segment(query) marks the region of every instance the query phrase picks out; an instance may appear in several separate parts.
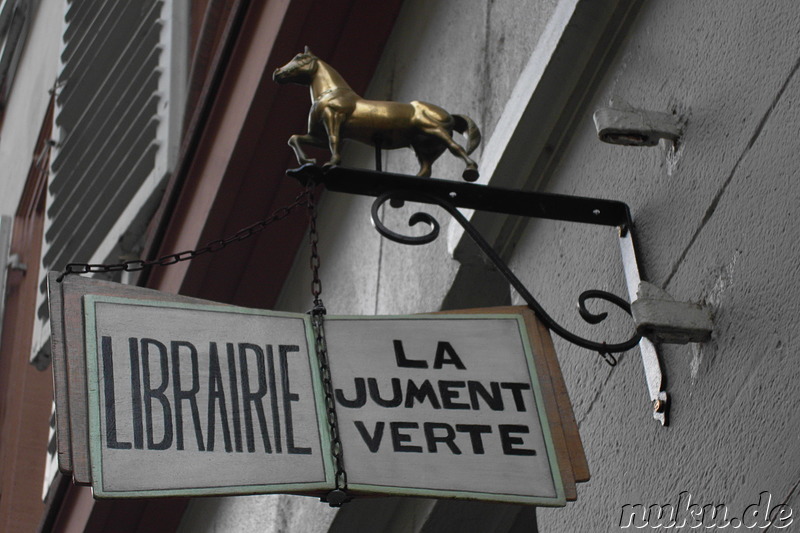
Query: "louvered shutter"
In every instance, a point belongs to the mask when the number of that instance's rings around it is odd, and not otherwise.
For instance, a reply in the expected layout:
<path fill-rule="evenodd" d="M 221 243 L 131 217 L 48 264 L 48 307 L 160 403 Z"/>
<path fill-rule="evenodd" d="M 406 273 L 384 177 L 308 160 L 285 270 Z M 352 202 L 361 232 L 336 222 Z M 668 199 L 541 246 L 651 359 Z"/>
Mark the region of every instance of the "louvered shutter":
<path fill-rule="evenodd" d="M 58 472 L 57 444 L 56 435 L 56 421 L 55 404 L 53 401 L 51 409 L 51 413 L 49 421 L 48 435 L 47 452 L 45 463 L 45 470 L 43 483 L 42 500 L 46 499 Z"/>
<path fill-rule="evenodd" d="M 49 363 L 49 319 L 45 296 L 47 271 L 61 270 L 70 262 L 102 263 L 119 261 L 122 256 L 136 250 L 125 250 L 120 243 L 137 240 L 161 194 L 161 188 L 176 159 L 185 84 L 187 19 L 188 0 L 66 0 L 61 70 L 58 80 L 53 146 L 43 247 L 39 304 L 32 362 L 41 368 Z"/>

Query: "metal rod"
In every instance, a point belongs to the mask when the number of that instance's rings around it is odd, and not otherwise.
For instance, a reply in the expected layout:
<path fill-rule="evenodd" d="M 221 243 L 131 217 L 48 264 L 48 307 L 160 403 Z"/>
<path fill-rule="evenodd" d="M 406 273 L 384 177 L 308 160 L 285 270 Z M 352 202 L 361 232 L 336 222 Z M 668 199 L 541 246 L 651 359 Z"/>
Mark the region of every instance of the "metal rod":
<path fill-rule="evenodd" d="M 648 338 L 642 337 L 639 343 L 639 348 L 644 369 L 648 392 L 653 408 L 653 417 L 665 427 L 668 423 L 667 416 L 669 407 L 668 396 L 664 388 L 663 376 L 660 359 L 657 348 Z M 634 231 L 632 226 L 626 230 L 620 229 L 619 241 L 625 278 L 630 301 L 636 301 L 639 284 L 642 280 L 642 273 L 636 252 Z"/>
<path fill-rule="evenodd" d="M 390 191 L 412 191 L 422 193 L 431 197 L 445 199 L 455 207 L 530 217 L 611 226 L 628 226 L 632 223 L 628 205 L 618 201 L 536 192 L 513 190 L 476 184 L 429 178 L 422 178 L 390 173 L 333 166 L 324 170 L 313 165 L 305 165 L 297 169 L 290 170 L 286 173 L 304 183 L 309 180 L 325 185 L 328 190 L 376 197 Z M 421 197 L 420 202 L 436 204 Z"/>

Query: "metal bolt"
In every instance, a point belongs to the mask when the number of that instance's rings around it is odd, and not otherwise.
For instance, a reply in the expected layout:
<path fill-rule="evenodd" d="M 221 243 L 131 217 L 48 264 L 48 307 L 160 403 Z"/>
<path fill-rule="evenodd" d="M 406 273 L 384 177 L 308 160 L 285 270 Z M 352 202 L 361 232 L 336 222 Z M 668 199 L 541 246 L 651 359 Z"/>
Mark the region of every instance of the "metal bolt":
<path fill-rule="evenodd" d="M 331 507 L 339 507 L 343 504 L 348 500 L 348 496 L 346 492 L 340 489 L 335 489 L 328 493 L 325 500 Z"/>
<path fill-rule="evenodd" d="M 657 399 L 653 401 L 653 408 L 654 412 L 660 413 L 664 411 L 665 406 L 665 402 L 659 399 Z"/>

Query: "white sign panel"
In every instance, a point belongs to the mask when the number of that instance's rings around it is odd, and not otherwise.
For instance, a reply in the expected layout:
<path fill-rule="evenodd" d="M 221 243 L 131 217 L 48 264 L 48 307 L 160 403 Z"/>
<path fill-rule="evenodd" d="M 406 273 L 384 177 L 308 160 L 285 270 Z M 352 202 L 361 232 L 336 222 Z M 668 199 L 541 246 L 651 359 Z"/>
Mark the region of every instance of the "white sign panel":
<path fill-rule="evenodd" d="M 144 301 L 89 295 L 84 297 L 93 489 L 97 497 L 111 497 L 286 492 L 311 492 L 331 487 L 332 472 L 323 400 L 308 319 L 304 316 L 236 308 Z"/>
<path fill-rule="evenodd" d="M 352 489 L 411 495 L 481 499 L 558 506 L 565 504 L 564 490 L 524 323 L 520 316 L 498 315 L 435 315 L 423 317 L 327 318 L 325 328 L 337 413 L 349 485 Z"/>
<path fill-rule="evenodd" d="M 83 296 L 91 478 L 95 497 L 137 497 L 272 493 L 324 494 L 335 486 L 325 399 L 309 316 L 222 306 L 87 294 Z M 470 315 L 397 317 L 326 317 L 324 328 L 349 492 L 476 499 L 556 506 L 565 505 L 565 490 L 525 323 L 521 315 Z"/>

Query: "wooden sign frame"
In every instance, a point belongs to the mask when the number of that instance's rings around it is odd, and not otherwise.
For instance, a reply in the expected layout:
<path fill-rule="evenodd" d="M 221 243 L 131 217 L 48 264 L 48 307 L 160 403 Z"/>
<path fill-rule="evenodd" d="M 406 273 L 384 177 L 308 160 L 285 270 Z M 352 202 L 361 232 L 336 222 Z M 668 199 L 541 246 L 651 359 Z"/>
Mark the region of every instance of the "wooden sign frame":
<path fill-rule="evenodd" d="M 60 283 L 56 282 L 56 273 L 49 276 L 53 360 L 59 468 L 63 472 L 72 474 L 76 483 L 89 485 L 102 477 L 102 466 L 96 466 L 92 459 L 99 453 L 95 450 L 90 454 L 90 427 L 98 427 L 96 391 L 87 390 L 87 378 L 98 369 L 87 367 L 86 353 L 93 348 L 83 332 L 90 322 L 82 301 L 86 295 L 89 302 L 112 301 L 116 298 L 137 300 L 144 305 L 201 307 L 210 309 L 231 308 L 224 304 L 164 293 L 148 289 L 70 275 Z M 559 491 L 555 499 L 518 498 L 513 495 L 464 491 L 419 489 L 372 484 L 363 479 L 351 478 L 349 490 L 356 495 L 373 496 L 381 494 L 463 498 L 525 503 L 537 505 L 562 505 L 577 498 L 576 483 L 588 481 L 589 471 L 574 415 L 549 332 L 538 320 L 533 312 L 524 305 L 451 311 L 408 317 L 327 317 L 326 321 L 347 320 L 374 320 L 444 318 L 470 317 L 476 319 L 513 315 L 519 323 L 526 352 L 526 357 L 532 384 L 539 383 L 535 393 L 536 405 L 542 407 L 542 431 L 548 434 L 548 455 L 554 480 L 558 479 Z M 320 495 L 333 486 L 329 477 L 325 482 L 311 485 L 292 484 L 253 486 L 215 490 L 145 491 L 129 493 L 127 497 L 221 494 L 246 494 L 280 492 Z M 96 485 L 96 497 L 118 497 L 124 495 L 104 490 Z M 326 475 L 330 474 L 330 457 L 326 456 Z M 269 312 L 245 310 L 256 314 Z M 95 410 L 90 418 L 90 407 Z"/>

